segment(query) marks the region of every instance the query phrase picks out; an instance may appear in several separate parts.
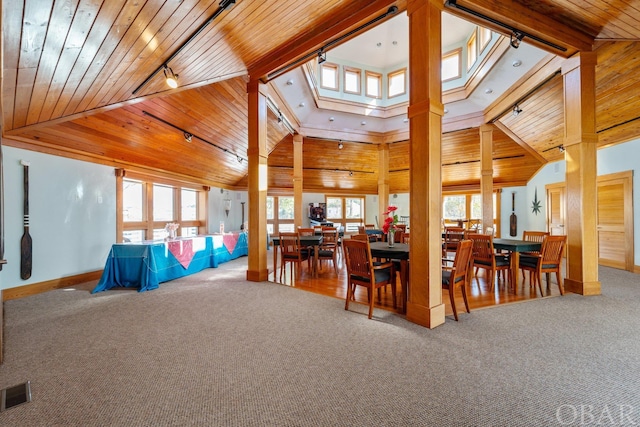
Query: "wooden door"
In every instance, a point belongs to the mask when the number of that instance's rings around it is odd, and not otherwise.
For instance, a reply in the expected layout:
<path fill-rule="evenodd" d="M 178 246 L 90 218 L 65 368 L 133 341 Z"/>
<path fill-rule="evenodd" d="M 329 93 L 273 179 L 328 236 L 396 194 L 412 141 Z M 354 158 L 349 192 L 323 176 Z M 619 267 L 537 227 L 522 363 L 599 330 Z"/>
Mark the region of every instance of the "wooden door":
<path fill-rule="evenodd" d="M 547 227 L 551 235 L 565 235 L 566 233 L 564 226 L 565 224 L 566 201 L 565 196 L 565 183 L 560 183 L 558 184 L 551 184 L 546 186 L 547 210 L 546 214 L 547 216 Z"/>
<path fill-rule="evenodd" d="M 634 257 L 633 222 L 632 172 L 622 172 L 598 177 L 597 191 L 598 195 L 597 218 L 597 227 L 599 251 L 599 264 L 624 270 L 633 271 Z"/>

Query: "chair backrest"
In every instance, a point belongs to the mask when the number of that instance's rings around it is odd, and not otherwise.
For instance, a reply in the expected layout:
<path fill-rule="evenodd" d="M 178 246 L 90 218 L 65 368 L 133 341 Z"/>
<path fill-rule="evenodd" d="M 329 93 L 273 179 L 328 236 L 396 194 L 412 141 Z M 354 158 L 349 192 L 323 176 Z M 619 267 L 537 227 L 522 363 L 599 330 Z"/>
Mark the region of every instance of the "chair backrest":
<path fill-rule="evenodd" d="M 462 227 L 445 227 L 445 243 L 453 243 L 457 244 L 460 241 L 464 239 L 465 229 Z"/>
<path fill-rule="evenodd" d="M 376 229 L 375 225 L 373 224 L 365 224 L 365 229 L 373 230 Z"/>
<path fill-rule="evenodd" d="M 297 231 L 297 234 L 300 236 L 313 236 L 315 233 L 315 229 L 312 227 L 307 228 L 299 227 Z"/>
<path fill-rule="evenodd" d="M 366 234 L 366 230 L 364 226 L 358 226 L 358 234 L 363 235 L 361 234 Z"/>
<path fill-rule="evenodd" d="M 348 277 L 355 276 L 371 279 L 372 275 L 371 267 L 372 265 L 372 259 L 368 240 L 350 239 L 346 239 L 343 243 L 343 251 L 344 251 Z"/>
<path fill-rule="evenodd" d="M 336 229 L 331 227 L 326 228 L 328 229 L 323 229 L 322 232 L 323 239 L 322 240 L 322 246 L 325 247 L 333 247 L 337 246 L 338 240 L 338 233 Z"/>
<path fill-rule="evenodd" d="M 566 235 L 548 235 L 544 237 L 542 242 L 541 251 L 542 265 L 559 264 L 561 263 L 566 244 Z"/>
<path fill-rule="evenodd" d="M 466 276 L 469 267 L 472 254 L 472 248 L 473 242 L 470 240 L 461 240 L 458 244 L 455 257 L 453 263 L 453 267 L 455 270 L 455 272 L 450 283 L 455 283 L 457 278 Z"/>
<path fill-rule="evenodd" d="M 402 229 L 396 229 L 394 232 L 394 242 L 398 243 L 402 243 L 402 237 L 404 233 L 404 230 Z"/>
<path fill-rule="evenodd" d="M 356 240 L 366 241 L 368 242 L 369 240 L 369 236 L 365 233 L 358 233 L 360 234 L 355 234 L 351 236 L 351 239 Z"/>
<path fill-rule="evenodd" d="M 484 261 L 491 263 L 493 259 L 494 255 L 493 240 L 493 236 L 485 234 L 469 234 L 468 237 L 472 242 L 472 256 L 473 260 L 477 260 Z"/>
<path fill-rule="evenodd" d="M 410 233 L 408 232 L 404 232 L 402 235 L 402 243 L 409 244 L 410 242 Z"/>
<path fill-rule="evenodd" d="M 300 244 L 299 237 L 298 233 L 292 232 L 281 232 L 279 235 L 279 244 L 281 252 L 283 256 L 288 255 L 292 255 L 297 256 L 299 253 Z"/>
<path fill-rule="evenodd" d="M 524 231 L 523 234 L 523 241 L 542 242 L 544 239 L 544 237 L 549 235 L 550 233 L 549 232 L 539 231 Z"/>

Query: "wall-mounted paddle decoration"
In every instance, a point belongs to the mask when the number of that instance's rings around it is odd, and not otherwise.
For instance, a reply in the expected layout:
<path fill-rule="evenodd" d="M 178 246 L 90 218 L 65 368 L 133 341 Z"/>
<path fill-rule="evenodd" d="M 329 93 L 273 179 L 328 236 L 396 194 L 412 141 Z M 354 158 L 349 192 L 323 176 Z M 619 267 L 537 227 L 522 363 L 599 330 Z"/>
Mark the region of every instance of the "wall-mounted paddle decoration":
<path fill-rule="evenodd" d="M 512 237 L 517 235 L 517 217 L 515 213 L 515 192 L 512 192 L 512 213 L 510 217 L 510 236 L 513 236 Z"/>
<path fill-rule="evenodd" d="M 24 205 L 23 219 L 24 231 L 21 241 L 21 254 L 20 273 L 21 279 L 26 280 L 31 277 L 32 267 L 32 239 L 29 233 L 29 167 L 30 163 L 23 160 L 21 160 L 21 164 L 23 165 L 24 179 L 23 189 Z"/>

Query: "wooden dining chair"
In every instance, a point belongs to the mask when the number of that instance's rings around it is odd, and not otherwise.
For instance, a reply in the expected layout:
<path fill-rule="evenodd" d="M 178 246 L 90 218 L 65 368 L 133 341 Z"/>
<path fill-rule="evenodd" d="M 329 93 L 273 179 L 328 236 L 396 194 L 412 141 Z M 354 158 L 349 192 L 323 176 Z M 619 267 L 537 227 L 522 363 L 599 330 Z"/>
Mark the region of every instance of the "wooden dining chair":
<path fill-rule="evenodd" d="M 347 289 L 345 305 L 345 310 L 348 310 L 350 301 L 355 301 L 355 293 L 357 286 L 364 286 L 367 290 L 367 294 L 369 307 L 368 318 L 371 319 L 373 314 L 374 300 L 374 291 L 387 285 L 390 284 L 392 289 L 393 307 L 396 308 L 396 277 L 393 263 L 389 262 L 381 263 L 374 263 L 372 257 L 368 240 L 351 239 L 347 239 L 343 241 L 347 272 Z"/>
<path fill-rule="evenodd" d="M 540 231 L 534 231 L 525 230 L 523 233 L 523 240 L 528 241 L 542 243 L 542 242 L 546 236 L 550 235 L 550 232 Z M 527 252 L 523 252 L 519 255 L 524 256 L 528 255 L 535 256 L 541 252 L 538 251 L 531 251 Z M 525 270 L 522 270 L 523 283 L 525 279 Z M 529 280 L 531 281 L 531 275 L 531 271 Z"/>
<path fill-rule="evenodd" d="M 306 259 L 309 270 L 311 267 L 309 251 L 305 248 L 301 248 L 299 234 L 295 232 L 281 232 L 279 235 L 279 245 L 281 253 L 281 259 L 280 282 L 282 282 L 282 276 L 288 262 L 291 268 L 291 273 L 293 276 L 293 264 L 296 264 L 296 277 L 299 277 L 301 272 L 301 265 Z"/>
<path fill-rule="evenodd" d="M 511 267 L 511 260 L 509 254 L 496 253 L 493 244 L 493 235 L 481 234 L 470 234 L 466 237 L 472 241 L 472 256 L 471 263 L 475 270 L 474 276 L 479 286 L 479 282 L 477 274 L 479 269 L 486 269 L 488 276 L 487 282 L 490 283 L 490 290 L 493 291 L 496 277 L 500 281 L 500 273 L 503 273 L 503 283 L 506 283 L 504 276 L 510 277 Z"/>
<path fill-rule="evenodd" d="M 332 261 L 335 273 L 338 274 L 337 266 L 338 244 L 338 231 L 334 228 L 328 227 L 322 229 L 322 243 L 319 248 L 318 253 L 318 260 L 320 263 L 320 268 L 322 265 L 322 260 L 328 260 Z"/>
<path fill-rule="evenodd" d="M 530 285 L 535 286 L 537 283 L 541 296 L 544 296 L 542 289 L 541 282 L 542 273 L 546 273 L 547 289 L 550 284 L 550 273 L 555 273 L 558 286 L 561 295 L 564 295 L 561 270 L 564 252 L 566 245 L 566 235 L 546 235 L 542 241 L 540 253 L 531 255 L 521 255 L 519 261 L 519 268 L 531 272 Z"/>
<path fill-rule="evenodd" d="M 452 263 L 452 266 L 442 265 L 442 289 L 448 289 L 455 320 L 458 321 L 458 316 L 455 301 L 455 289 L 461 288 L 464 302 L 467 313 L 470 313 L 466 289 L 468 277 L 468 271 L 472 254 L 472 240 L 461 240 L 455 252 L 455 258 L 452 260 L 447 258 L 443 258 L 443 264 Z"/>
<path fill-rule="evenodd" d="M 447 258 L 449 252 L 456 252 L 459 242 L 464 239 L 464 235 L 465 231 L 464 227 L 447 226 L 444 230 L 444 237 L 442 247 L 442 257 Z"/>

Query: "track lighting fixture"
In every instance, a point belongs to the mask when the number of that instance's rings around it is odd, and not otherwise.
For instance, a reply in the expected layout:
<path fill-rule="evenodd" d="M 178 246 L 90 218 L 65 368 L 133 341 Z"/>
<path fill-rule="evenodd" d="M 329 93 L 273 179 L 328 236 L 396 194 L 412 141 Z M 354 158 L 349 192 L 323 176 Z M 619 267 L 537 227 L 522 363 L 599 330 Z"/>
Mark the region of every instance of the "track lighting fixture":
<path fill-rule="evenodd" d="M 167 65 L 169 63 L 182 51 L 186 48 L 186 46 L 196 39 L 208 25 L 210 25 L 220 14 L 234 5 L 237 0 L 221 0 L 219 6 L 213 14 L 213 15 L 192 33 L 190 37 L 177 48 L 164 62 L 164 63 L 157 68 L 132 92 L 135 96 L 142 88 L 148 84 L 150 80 L 162 70 L 164 70 L 167 83 L 173 88 L 177 87 L 177 75 L 173 75 L 173 73 Z M 167 73 L 168 68 L 175 80 L 175 86 L 171 86 L 168 80 Z"/>
<path fill-rule="evenodd" d="M 524 33 L 517 31 L 513 31 L 511 35 L 510 36 L 510 43 L 512 47 L 517 49 L 520 45 L 521 42 L 524 37 Z"/>
<path fill-rule="evenodd" d="M 352 177 L 354 173 L 352 172 L 354 171 L 349 171 L 349 176 Z"/>
<path fill-rule="evenodd" d="M 165 80 L 168 86 L 174 89 L 178 87 L 178 75 L 173 72 L 171 68 L 164 64 L 164 68 L 163 73 L 164 71 Z"/>
<path fill-rule="evenodd" d="M 186 142 L 191 143 L 192 141 L 193 136 L 192 134 L 188 132 L 184 132 L 184 137 Z"/>
<path fill-rule="evenodd" d="M 558 148 L 560 153 L 564 153 L 566 149 L 565 148 L 563 145 L 562 145 L 558 146 Z"/>
<path fill-rule="evenodd" d="M 237 156 L 237 160 L 240 164 L 241 163 L 243 162 L 243 158 L 238 155 Z"/>
<path fill-rule="evenodd" d="M 517 117 L 522 111 L 516 103 L 513 108 L 512 113 L 514 117 Z"/>
<path fill-rule="evenodd" d="M 342 150 L 344 146 L 342 142 L 340 141 L 338 145 L 338 149 Z"/>

